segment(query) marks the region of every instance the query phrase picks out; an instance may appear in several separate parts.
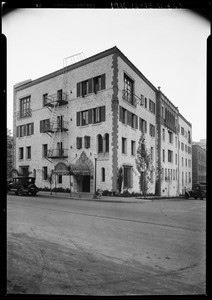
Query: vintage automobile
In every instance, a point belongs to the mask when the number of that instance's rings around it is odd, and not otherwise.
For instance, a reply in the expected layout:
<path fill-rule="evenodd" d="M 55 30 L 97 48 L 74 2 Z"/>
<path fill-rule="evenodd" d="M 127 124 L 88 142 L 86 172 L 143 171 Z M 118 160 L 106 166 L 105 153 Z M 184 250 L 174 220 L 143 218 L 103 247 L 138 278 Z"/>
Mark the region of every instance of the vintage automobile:
<path fill-rule="evenodd" d="M 198 184 L 194 184 L 191 191 L 186 191 L 185 195 L 186 199 L 192 198 L 193 197 L 195 199 L 201 198 L 200 199 L 206 198 L 206 185 L 205 183 L 202 183 Z"/>
<path fill-rule="evenodd" d="M 32 194 L 30 195 L 35 196 L 39 190 L 37 186 L 35 184 L 35 177 L 31 177 L 17 176 L 12 179 L 12 181 L 7 183 L 7 191 L 14 191 L 16 194 L 17 195 L 21 196 L 25 194 L 27 195 Z"/>

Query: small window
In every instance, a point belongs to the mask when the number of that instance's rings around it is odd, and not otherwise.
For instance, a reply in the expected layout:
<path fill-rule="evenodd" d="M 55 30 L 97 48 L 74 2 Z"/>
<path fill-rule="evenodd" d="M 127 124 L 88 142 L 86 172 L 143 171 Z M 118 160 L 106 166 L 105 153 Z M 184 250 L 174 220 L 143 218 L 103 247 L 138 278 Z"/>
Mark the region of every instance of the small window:
<path fill-rule="evenodd" d="M 82 127 L 84 125 L 88 125 L 88 110 L 84 111 L 82 113 Z"/>
<path fill-rule="evenodd" d="M 29 147 L 26 147 L 26 157 L 27 159 L 31 159 L 31 146 L 27 146 Z"/>
<path fill-rule="evenodd" d="M 48 175 L 47 171 L 48 173 L 47 168 L 48 167 L 43 167 L 42 170 L 42 178 L 43 180 L 47 180 Z"/>
<path fill-rule="evenodd" d="M 145 98 L 145 108 L 147 108 L 147 98 Z"/>
<path fill-rule="evenodd" d="M 81 149 L 82 147 L 82 137 L 77 137 L 76 139 L 77 149 Z"/>
<path fill-rule="evenodd" d="M 165 150 L 163 148 L 163 162 L 165 162 Z"/>
<path fill-rule="evenodd" d="M 122 137 L 122 152 L 123 154 L 127 154 L 127 139 Z"/>
<path fill-rule="evenodd" d="M 169 137 L 169 143 L 173 143 L 173 133 L 170 131 L 168 131 Z"/>
<path fill-rule="evenodd" d="M 165 129 L 162 129 L 163 141 L 165 141 Z"/>
<path fill-rule="evenodd" d="M 47 157 L 48 147 L 48 145 L 47 144 L 43 144 L 42 147 L 42 153 L 43 157 Z"/>
<path fill-rule="evenodd" d="M 100 134 L 97 136 L 98 146 L 98 153 L 102 153 L 103 151 L 103 139 L 101 135 Z"/>
<path fill-rule="evenodd" d="M 19 159 L 23 159 L 24 157 L 24 149 L 25 148 L 21 147 L 19 149 Z"/>
<path fill-rule="evenodd" d="M 175 154 L 175 163 L 177 166 L 177 154 Z"/>
<path fill-rule="evenodd" d="M 90 149 L 90 136 L 85 136 L 84 139 L 84 147 L 88 149 L 89 147 Z"/>
<path fill-rule="evenodd" d="M 105 152 L 109 152 L 109 134 L 106 134 L 105 137 Z"/>
<path fill-rule="evenodd" d="M 155 137 L 155 126 L 151 124 L 149 124 L 149 130 L 150 136 Z"/>
<path fill-rule="evenodd" d="M 136 151 L 135 150 L 135 141 L 131 141 L 131 155 L 133 155 L 134 156 Z"/>
<path fill-rule="evenodd" d="M 105 168 L 100 169 L 102 170 L 102 182 L 105 182 Z"/>
<path fill-rule="evenodd" d="M 168 151 L 168 162 L 173 162 L 173 151 L 169 150 Z"/>
<path fill-rule="evenodd" d="M 47 103 L 48 99 L 47 100 L 48 93 L 44 93 L 46 94 L 43 94 L 43 105 L 44 107 Z"/>

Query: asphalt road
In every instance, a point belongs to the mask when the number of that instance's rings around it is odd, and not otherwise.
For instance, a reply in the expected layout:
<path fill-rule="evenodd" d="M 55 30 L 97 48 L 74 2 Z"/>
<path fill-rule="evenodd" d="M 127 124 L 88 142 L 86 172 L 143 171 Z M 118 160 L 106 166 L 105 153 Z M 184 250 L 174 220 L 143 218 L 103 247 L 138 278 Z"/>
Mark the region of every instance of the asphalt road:
<path fill-rule="evenodd" d="M 140 201 L 140 203 L 113 203 L 39 197 L 20 197 L 13 195 L 8 195 L 7 214 L 7 248 L 8 256 L 7 265 L 8 293 L 39 294 L 104 295 L 180 295 L 205 294 L 205 222 L 206 200 L 178 200 Z"/>

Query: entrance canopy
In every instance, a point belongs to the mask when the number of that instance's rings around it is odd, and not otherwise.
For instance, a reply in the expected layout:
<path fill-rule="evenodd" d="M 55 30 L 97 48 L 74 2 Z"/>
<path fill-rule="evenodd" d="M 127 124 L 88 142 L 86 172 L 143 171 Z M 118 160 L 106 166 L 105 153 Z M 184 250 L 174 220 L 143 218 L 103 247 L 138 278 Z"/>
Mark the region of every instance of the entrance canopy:
<path fill-rule="evenodd" d="M 65 163 L 61 162 L 59 163 L 55 166 L 54 173 L 57 175 L 70 175 L 70 171 L 68 167 Z"/>
<path fill-rule="evenodd" d="M 90 169 L 88 165 L 84 164 L 79 164 L 75 163 L 77 164 L 70 164 L 70 171 L 72 175 L 90 175 L 91 171 L 90 173 Z"/>

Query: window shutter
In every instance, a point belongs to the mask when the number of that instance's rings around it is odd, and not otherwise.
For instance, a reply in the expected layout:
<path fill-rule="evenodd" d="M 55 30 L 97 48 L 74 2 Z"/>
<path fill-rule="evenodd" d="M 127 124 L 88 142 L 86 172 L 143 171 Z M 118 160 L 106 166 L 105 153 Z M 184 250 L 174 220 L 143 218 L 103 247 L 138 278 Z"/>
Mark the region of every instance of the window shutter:
<path fill-rule="evenodd" d="M 19 128 L 21 127 L 17 126 L 16 129 L 16 137 L 19 137 L 20 136 L 19 132 Z"/>
<path fill-rule="evenodd" d="M 135 128 L 138 129 L 138 117 L 139 116 L 135 115 Z"/>
<path fill-rule="evenodd" d="M 93 79 L 89 79 L 88 82 L 88 93 L 92 93 L 93 91 L 93 84 L 92 86 Z"/>
<path fill-rule="evenodd" d="M 80 112 L 77 112 L 77 119 L 76 117 L 77 124 L 75 125 L 80 126 Z"/>
<path fill-rule="evenodd" d="M 144 124 L 145 128 L 145 133 L 147 133 L 147 121 L 144 121 L 145 126 Z"/>
<path fill-rule="evenodd" d="M 43 133 L 43 120 L 41 120 L 40 123 L 40 133 Z"/>
<path fill-rule="evenodd" d="M 104 122 L 105 120 L 105 106 L 101 106 L 103 107 L 100 107 L 100 116 L 101 120 L 99 121 Z"/>
<path fill-rule="evenodd" d="M 31 123 L 31 134 L 34 134 L 34 123 Z"/>
<path fill-rule="evenodd" d="M 23 125 L 24 127 L 24 136 L 26 136 L 26 133 L 27 125 Z"/>
<path fill-rule="evenodd" d="M 123 109 L 120 105 L 119 107 L 119 121 L 122 122 L 123 122 Z"/>
<path fill-rule="evenodd" d="M 101 90 L 105 89 L 106 88 L 105 79 L 105 74 L 104 74 L 102 75 L 101 76 Z"/>
<path fill-rule="evenodd" d="M 92 109 L 89 109 L 88 112 L 88 124 L 91 124 L 92 122 Z"/>
<path fill-rule="evenodd" d="M 127 124 L 131 126 L 132 124 L 132 115 L 130 111 L 127 111 Z"/>
<path fill-rule="evenodd" d="M 80 97 L 81 95 L 80 91 L 81 83 L 79 83 L 81 82 L 77 83 L 77 97 Z"/>

